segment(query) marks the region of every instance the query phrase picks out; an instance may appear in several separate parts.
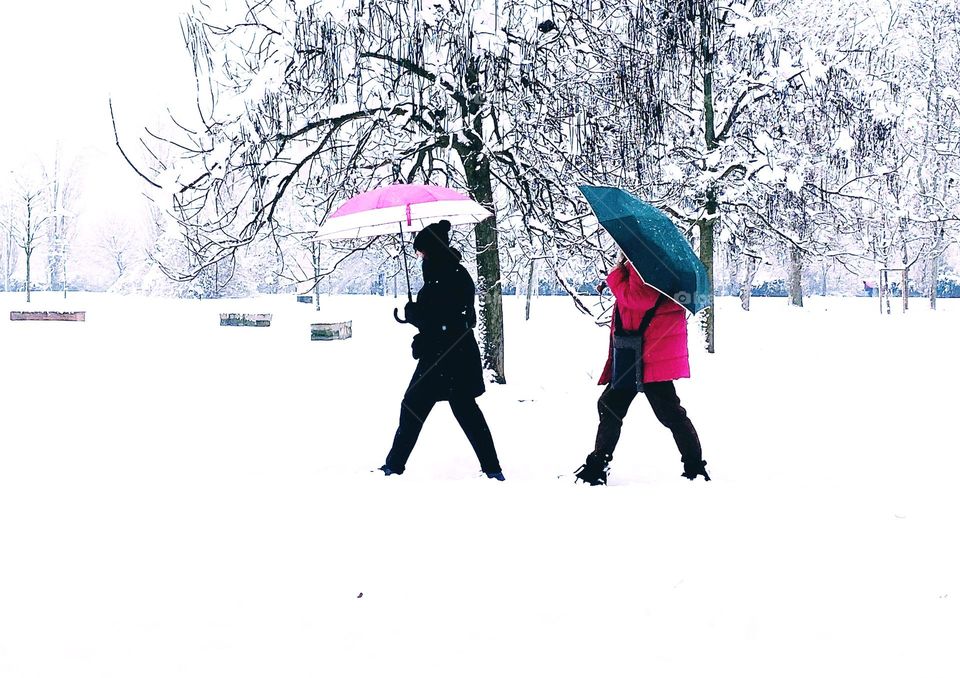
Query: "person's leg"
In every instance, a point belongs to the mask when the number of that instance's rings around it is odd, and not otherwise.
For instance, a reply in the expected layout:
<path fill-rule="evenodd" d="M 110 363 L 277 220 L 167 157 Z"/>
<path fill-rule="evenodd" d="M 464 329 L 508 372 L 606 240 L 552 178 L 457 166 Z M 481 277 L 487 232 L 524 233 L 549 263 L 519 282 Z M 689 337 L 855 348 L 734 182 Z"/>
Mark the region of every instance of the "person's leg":
<path fill-rule="evenodd" d="M 482 471 L 487 474 L 499 474 L 501 470 L 491 433 L 489 427 L 481 410 L 473 397 L 463 399 L 450 399 L 450 406 L 453 414 L 469 441 L 480 463 Z"/>
<path fill-rule="evenodd" d="M 599 398 L 597 405 L 599 417 L 599 423 L 595 442 L 594 451 L 605 456 L 609 460 L 612 456 L 620 437 L 624 418 L 637 393 L 629 389 L 614 389 L 608 385 Z"/>
<path fill-rule="evenodd" d="M 656 417 L 673 435 L 684 465 L 684 476 L 693 479 L 699 475 L 703 475 L 705 479 L 709 480 L 703 459 L 701 446 L 697 432 L 681 404 L 673 381 L 648 383 L 644 385 L 646 396 Z"/>
<path fill-rule="evenodd" d="M 614 389 L 608 385 L 601 395 L 597 403 L 599 422 L 594 449 L 587 457 L 583 465 L 576 473 L 577 478 L 592 485 L 605 484 L 607 467 L 612 460 L 613 453 L 620 436 L 624 417 L 637 393 L 628 389 Z"/>
<path fill-rule="evenodd" d="M 405 394 L 401 404 L 401 409 L 399 425 L 394 438 L 393 444 L 386 458 L 385 467 L 394 473 L 399 474 L 404 472 L 406 463 L 416 443 L 425 421 L 436 402 L 434 398 L 412 386 Z"/>

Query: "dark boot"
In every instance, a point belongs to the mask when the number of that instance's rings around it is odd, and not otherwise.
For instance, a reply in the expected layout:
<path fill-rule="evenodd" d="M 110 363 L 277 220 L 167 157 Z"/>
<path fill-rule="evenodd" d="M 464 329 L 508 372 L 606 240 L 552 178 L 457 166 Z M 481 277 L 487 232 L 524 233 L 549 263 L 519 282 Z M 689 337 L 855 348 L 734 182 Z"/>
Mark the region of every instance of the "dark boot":
<path fill-rule="evenodd" d="M 592 486 L 601 485 L 606 485 L 610 462 L 612 457 L 596 452 L 592 452 L 587 457 L 584 464 L 574 473 L 577 479 Z"/>
<path fill-rule="evenodd" d="M 706 482 L 711 480 L 705 469 L 706 461 L 700 461 L 690 464 L 684 464 L 684 472 L 680 475 L 691 480 L 695 480 L 697 476 L 702 476 Z"/>

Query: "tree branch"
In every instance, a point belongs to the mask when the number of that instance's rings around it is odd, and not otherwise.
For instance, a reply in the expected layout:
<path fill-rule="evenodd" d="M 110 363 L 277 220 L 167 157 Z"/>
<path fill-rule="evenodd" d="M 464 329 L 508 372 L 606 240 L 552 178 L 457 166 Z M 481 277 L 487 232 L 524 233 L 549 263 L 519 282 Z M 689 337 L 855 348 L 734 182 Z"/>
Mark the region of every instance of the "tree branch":
<path fill-rule="evenodd" d="M 451 96 L 456 101 L 463 106 L 468 105 L 468 100 L 466 96 L 458 91 L 449 84 L 439 80 L 437 76 L 409 59 L 397 58 L 390 55 L 370 52 L 362 52 L 357 56 L 360 58 L 367 58 L 383 60 L 405 69 L 409 72 L 425 79 L 434 84 L 438 82 Z"/>
<path fill-rule="evenodd" d="M 114 133 L 116 146 L 130 167 L 142 178 L 149 184 L 154 187 L 162 190 L 163 187 L 153 181 L 137 168 L 124 151 L 119 140 L 112 103 L 112 98 L 108 98 L 109 107 L 112 125 Z"/>

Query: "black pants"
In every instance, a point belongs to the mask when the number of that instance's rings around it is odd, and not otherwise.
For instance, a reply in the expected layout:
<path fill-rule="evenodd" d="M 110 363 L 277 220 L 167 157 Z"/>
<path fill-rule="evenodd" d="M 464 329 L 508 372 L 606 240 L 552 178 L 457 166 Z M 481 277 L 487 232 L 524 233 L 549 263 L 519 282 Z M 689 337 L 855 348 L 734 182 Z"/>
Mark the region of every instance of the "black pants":
<path fill-rule="evenodd" d="M 685 468 L 697 468 L 702 460 L 702 451 L 697 433 L 685 410 L 681 405 L 673 381 L 644 383 L 644 392 L 657 419 L 671 431 L 681 455 Z M 594 451 L 610 460 L 620 437 L 624 417 L 634 399 L 639 394 L 631 389 L 614 389 L 608 385 L 598 400 L 599 423 Z"/>
<path fill-rule="evenodd" d="M 438 400 L 422 390 L 411 388 L 405 395 L 401 404 L 400 422 L 390 451 L 386 460 L 386 466 L 396 473 L 402 473 L 419 436 L 426 418 Z M 484 473 L 500 473 L 501 469 L 490 430 L 481 411 L 474 398 L 450 398 L 449 403 L 453 414 L 472 446 Z"/>

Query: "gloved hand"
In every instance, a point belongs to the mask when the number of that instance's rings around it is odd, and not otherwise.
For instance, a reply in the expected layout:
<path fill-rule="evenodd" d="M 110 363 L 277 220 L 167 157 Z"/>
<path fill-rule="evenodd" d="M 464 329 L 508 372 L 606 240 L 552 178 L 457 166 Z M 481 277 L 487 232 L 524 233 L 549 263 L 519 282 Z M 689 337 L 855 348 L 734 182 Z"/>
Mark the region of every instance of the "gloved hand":
<path fill-rule="evenodd" d="M 404 319 L 409 323 L 418 326 L 419 324 L 419 308 L 416 302 L 412 301 L 408 301 L 404 307 Z"/>
<path fill-rule="evenodd" d="M 422 335 L 418 333 L 413 338 L 411 346 L 412 352 L 412 357 L 419 360 L 423 354 L 423 346 Z"/>

